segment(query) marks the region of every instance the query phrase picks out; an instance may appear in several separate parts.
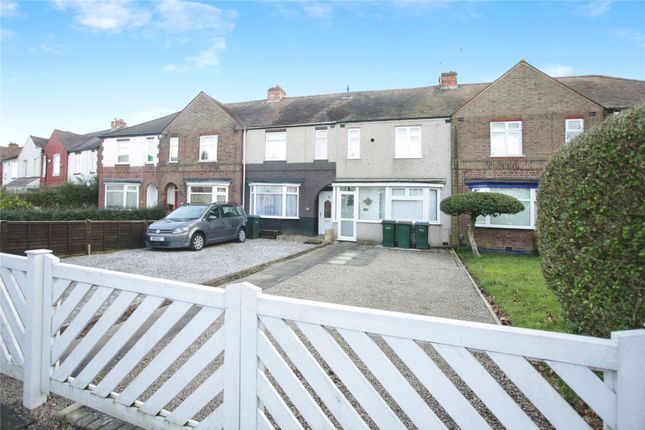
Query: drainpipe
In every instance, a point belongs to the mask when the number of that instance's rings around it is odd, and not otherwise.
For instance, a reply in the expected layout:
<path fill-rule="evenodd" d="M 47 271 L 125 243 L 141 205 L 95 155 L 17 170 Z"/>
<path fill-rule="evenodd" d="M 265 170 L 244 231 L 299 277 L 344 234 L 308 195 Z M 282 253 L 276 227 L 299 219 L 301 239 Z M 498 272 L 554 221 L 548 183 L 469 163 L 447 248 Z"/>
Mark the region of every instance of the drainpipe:
<path fill-rule="evenodd" d="M 242 176 L 243 174 L 242 181 L 242 207 L 247 210 L 245 198 L 246 182 L 246 148 L 247 130 L 245 127 L 243 130 L 242 160 Z"/>

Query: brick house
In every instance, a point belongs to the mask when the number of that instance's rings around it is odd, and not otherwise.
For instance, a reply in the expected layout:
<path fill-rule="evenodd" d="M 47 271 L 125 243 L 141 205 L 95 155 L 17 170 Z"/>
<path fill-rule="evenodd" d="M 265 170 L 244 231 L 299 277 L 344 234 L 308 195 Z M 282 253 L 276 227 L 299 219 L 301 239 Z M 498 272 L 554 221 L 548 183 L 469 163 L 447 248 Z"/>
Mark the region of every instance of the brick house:
<path fill-rule="evenodd" d="M 99 203 L 101 207 L 117 206 L 124 207 L 150 207 L 160 205 L 171 209 L 187 202 L 223 201 L 242 202 L 242 127 L 234 111 L 201 91 L 184 109 L 177 113 L 145 123 L 104 134 L 100 157 Z"/>
<path fill-rule="evenodd" d="M 528 251 L 534 250 L 538 187 L 540 178 L 548 160 L 574 137 L 582 131 L 599 123 L 609 114 L 645 102 L 645 82 L 633 80 L 598 76 L 552 78 L 522 60 L 499 78 L 462 106 L 452 116 L 452 149 L 453 192 L 492 191 L 512 195 L 525 204 L 526 210 L 516 215 L 505 215 L 476 220 L 476 235 L 480 248 Z M 453 220 L 452 244 L 466 243 L 466 218 Z"/>

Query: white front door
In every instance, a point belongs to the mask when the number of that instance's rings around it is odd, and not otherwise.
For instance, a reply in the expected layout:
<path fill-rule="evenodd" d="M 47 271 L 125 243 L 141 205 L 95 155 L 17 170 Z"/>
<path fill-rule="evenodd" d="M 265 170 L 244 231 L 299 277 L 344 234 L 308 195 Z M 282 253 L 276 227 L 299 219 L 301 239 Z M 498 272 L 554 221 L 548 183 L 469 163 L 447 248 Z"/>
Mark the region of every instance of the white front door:
<path fill-rule="evenodd" d="M 355 187 L 341 187 L 338 193 L 339 214 L 338 223 L 338 240 L 345 241 L 356 241 L 356 226 L 357 210 L 356 199 L 357 195 Z M 343 190 L 343 188 L 347 188 L 347 190 Z"/>
<path fill-rule="evenodd" d="M 325 231 L 332 228 L 332 191 L 322 191 L 319 193 L 318 206 L 318 228 L 318 234 L 321 235 L 325 234 Z"/>

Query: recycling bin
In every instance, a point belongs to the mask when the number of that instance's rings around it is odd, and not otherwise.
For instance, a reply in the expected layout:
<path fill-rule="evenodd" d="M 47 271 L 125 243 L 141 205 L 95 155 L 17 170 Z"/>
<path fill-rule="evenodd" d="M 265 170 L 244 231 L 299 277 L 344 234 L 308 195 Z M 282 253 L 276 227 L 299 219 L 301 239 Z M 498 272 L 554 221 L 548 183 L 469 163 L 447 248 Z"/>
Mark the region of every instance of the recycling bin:
<path fill-rule="evenodd" d="M 415 244 L 417 249 L 428 249 L 428 230 L 429 222 L 424 222 L 419 221 L 415 223 Z"/>
<path fill-rule="evenodd" d="M 412 223 L 407 221 L 398 221 L 396 225 L 397 229 L 396 228 L 397 246 L 400 248 L 411 248 L 411 235 Z"/>
<path fill-rule="evenodd" d="M 382 242 L 383 247 L 394 247 L 395 241 L 395 237 L 396 221 L 390 220 L 382 220 L 382 230 L 383 228 L 382 235 L 383 237 Z"/>
<path fill-rule="evenodd" d="M 260 230 L 260 217 L 256 215 L 248 215 L 247 220 L 247 237 L 250 239 L 255 239 L 259 238 Z"/>

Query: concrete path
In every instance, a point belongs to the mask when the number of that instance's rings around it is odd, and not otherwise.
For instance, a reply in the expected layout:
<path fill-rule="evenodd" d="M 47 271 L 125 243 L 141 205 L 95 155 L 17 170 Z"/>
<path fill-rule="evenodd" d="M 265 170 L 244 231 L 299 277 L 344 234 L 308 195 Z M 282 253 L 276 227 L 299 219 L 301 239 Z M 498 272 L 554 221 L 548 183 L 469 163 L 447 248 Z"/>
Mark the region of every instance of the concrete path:
<path fill-rule="evenodd" d="M 359 245 L 347 242 L 331 245 L 298 258 L 278 264 L 243 279 L 261 287 L 269 294 L 371 308 L 489 323 L 496 323 L 494 318 L 465 271 L 449 250 L 436 249 L 424 251 L 395 249 Z"/>

